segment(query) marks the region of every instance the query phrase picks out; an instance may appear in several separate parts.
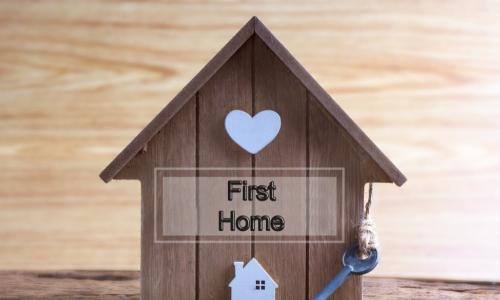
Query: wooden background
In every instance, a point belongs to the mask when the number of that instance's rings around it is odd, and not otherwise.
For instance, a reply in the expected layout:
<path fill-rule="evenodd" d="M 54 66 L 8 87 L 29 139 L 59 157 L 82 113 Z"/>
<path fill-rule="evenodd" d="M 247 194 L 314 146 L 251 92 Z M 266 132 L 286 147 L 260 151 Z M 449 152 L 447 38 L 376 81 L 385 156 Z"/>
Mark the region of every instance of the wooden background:
<path fill-rule="evenodd" d="M 376 184 L 374 210 L 382 246 L 382 262 L 372 275 L 479 280 L 500 280 L 500 154 L 500 4 L 493 2 L 452 1 L 404 2 L 303 1 L 282 3 L 267 1 L 182 2 L 171 0 L 166 2 L 70 1 L 0 1 L 0 269 L 137 269 L 139 265 L 140 186 L 136 181 L 104 183 L 97 177 L 100 171 L 198 71 L 252 15 L 257 15 L 405 174 L 409 180 L 402 188 L 387 184 Z"/>

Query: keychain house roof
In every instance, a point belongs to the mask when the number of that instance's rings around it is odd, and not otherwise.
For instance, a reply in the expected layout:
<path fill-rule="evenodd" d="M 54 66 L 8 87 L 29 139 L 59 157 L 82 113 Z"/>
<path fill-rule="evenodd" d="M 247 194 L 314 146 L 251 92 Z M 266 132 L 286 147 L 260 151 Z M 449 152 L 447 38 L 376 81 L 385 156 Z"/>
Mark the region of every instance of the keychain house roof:
<path fill-rule="evenodd" d="M 391 182 L 401 186 L 407 179 L 275 37 L 257 18 L 253 17 L 128 145 L 99 175 L 106 182 L 115 179 L 140 179 L 142 194 L 141 266 L 141 299 L 230 299 L 228 284 L 234 276 L 233 261 L 248 261 L 253 257 L 257 258 L 279 285 L 276 295 L 277 299 L 308 299 L 341 269 L 340 257 L 346 247 L 354 242 L 355 226 L 363 208 L 364 185 L 369 182 Z M 239 168 L 251 170 L 250 176 L 255 175 L 259 168 L 293 168 L 304 171 L 305 178 L 312 175 L 313 169 L 330 168 L 342 168 L 345 216 L 341 224 L 343 240 L 335 243 L 281 242 L 258 243 L 253 241 L 233 243 L 200 242 L 199 238 L 190 242 L 162 243 L 157 242 L 156 203 L 158 199 L 156 171 L 160 168 L 185 168 L 197 178 L 199 170 L 210 168 Z M 253 115 L 265 109 L 272 109 L 281 115 L 281 130 L 275 139 L 256 155 L 249 154 L 233 143 L 224 130 L 224 118 L 235 108 Z M 361 299 L 361 278 L 353 275 L 337 292 L 341 299 Z M 314 188 L 308 187 L 308 193 L 314 192 Z M 306 209 L 304 214 L 312 213 Z"/>

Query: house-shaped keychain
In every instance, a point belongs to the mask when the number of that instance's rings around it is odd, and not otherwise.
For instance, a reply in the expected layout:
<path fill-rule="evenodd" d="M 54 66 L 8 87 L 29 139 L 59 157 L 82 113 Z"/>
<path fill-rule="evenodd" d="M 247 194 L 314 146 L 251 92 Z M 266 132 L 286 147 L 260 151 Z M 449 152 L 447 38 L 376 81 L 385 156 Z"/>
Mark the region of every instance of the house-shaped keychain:
<path fill-rule="evenodd" d="M 231 299 L 250 300 L 256 299 L 265 300 L 274 300 L 275 298 L 276 289 L 278 285 L 255 258 L 252 258 L 245 266 L 243 262 L 235 262 L 234 265 L 235 270 L 234 277 L 229 284 L 231 291 Z"/>
<path fill-rule="evenodd" d="M 141 299 L 231 299 L 231 293 L 238 289 L 238 271 L 263 269 L 252 282 L 243 282 L 256 299 L 269 299 L 267 291 L 272 289 L 274 299 L 309 299 L 325 285 L 342 267 L 342 253 L 355 243 L 356 226 L 363 211 L 364 184 L 375 182 L 391 182 L 401 186 L 406 178 L 319 85 L 257 18 L 252 18 L 102 172 L 100 176 L 106 182 L 115 179 L 138 179 L 141 184 Z M 352 276 L 335 292 L 335 299 L 361 299 L 361 276 Z"/>

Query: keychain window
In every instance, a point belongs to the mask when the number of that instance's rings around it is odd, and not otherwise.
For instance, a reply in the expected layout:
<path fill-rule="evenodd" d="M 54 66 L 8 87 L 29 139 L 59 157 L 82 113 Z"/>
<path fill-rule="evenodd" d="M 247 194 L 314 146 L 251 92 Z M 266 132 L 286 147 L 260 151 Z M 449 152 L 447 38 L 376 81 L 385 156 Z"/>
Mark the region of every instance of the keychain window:
<path fill-rule="evenodd" d="M 265 280 L 256 280 L 256 290 L 265 290 Z"/>

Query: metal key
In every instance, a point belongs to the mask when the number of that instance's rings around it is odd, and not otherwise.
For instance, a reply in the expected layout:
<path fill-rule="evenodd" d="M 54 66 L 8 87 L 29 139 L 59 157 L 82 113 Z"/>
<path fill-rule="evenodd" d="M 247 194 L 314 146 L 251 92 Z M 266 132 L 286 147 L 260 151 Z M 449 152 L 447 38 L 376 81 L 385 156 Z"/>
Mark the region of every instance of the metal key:
<path fill-rule="evenodd" d="M 359 275 L 365 274 L 373 270 L 377 266 L 378 262 L 378 254 L 376 249 L 372 249 L 368 257 L 364 259 L 358 258 L 358 250 L 356 247 L 352 247 L 345 252 L 343 256 L 343 263 L 344 267 L 312 300 L 325 300 L 335 292 L 342 284 L 348 277 L 351 273 Z"/>

